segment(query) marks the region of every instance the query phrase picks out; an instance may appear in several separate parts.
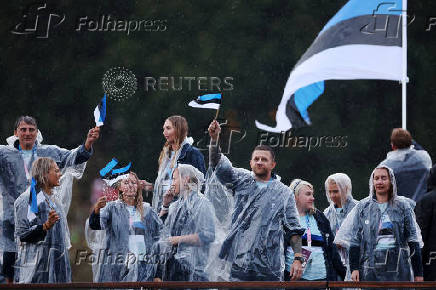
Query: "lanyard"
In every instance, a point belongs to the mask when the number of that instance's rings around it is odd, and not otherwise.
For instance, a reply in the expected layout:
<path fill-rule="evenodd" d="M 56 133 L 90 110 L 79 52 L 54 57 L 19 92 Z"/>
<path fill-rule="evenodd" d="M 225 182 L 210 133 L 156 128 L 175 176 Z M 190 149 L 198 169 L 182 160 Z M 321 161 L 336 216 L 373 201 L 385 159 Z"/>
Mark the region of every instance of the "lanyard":
<path fill-rule="evenodd" d="M 311 247 L 312 238 L 311 237 L 311 232 L 310 225 L 309 216 L 310 215 L 306 214 L 307 231 L 307 241 L 308 247 Z"/>
<path fill-rule="evenodd" d="M 31 178 L 31 176 L 29 170 L 24 158 L 24 153 L 20 145 L 19 144 L 18 148 L 23 160 L 24 169 L 25 169 L 26 178 L 29 182 Z M 29 164 L 30 166 L 33 163 L 35 155 L 36 155 L 36 146 L 33 146 L 32 149 L 32 155 Z"/>
<path fill-rule="evenodd" d="M 44 191 L 42 191 L 44 195 L 46 201 L 48 205 L 51 210 L 55 210 L 55 206 L 56 207 L 52 200 L 48 197 Z"/>

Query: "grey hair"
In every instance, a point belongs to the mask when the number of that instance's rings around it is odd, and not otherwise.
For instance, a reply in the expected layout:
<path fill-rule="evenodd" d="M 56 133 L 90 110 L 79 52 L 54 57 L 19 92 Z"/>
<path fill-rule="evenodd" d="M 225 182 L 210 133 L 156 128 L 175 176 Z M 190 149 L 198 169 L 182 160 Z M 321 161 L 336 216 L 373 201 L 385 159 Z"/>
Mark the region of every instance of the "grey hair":
<path fill-rule="evenodd" d="M 36 159 L 37 160 L 33 163 L 32 170 L 32 177 L 36 180 L 37 186 L 42 187 L 47 184 L 48 180 L 48 174 L 53 164 L 56 164 L 54 160 L 48 157 L 40 157 Z"/>
<path fill-rule="evenodd" d="M 29 125 L 32 125 L 36 127 L 37 129 L 37 123 L 35 118 L 30 116 L 22 116 L 18 117 L 15 123 L 14 130 L 17 130 L 21 122 L 23 122 Z"/>

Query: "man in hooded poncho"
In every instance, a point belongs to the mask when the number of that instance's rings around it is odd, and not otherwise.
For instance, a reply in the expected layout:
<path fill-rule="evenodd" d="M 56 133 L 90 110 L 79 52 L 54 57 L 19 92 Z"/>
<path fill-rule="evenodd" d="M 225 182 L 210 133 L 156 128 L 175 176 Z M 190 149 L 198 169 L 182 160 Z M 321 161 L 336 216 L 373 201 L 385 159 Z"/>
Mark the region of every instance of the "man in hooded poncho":
<path fill-rule="evenodd" d="M 419 247 L 420 234 L 416 226 L 415 216 L 410 202 L 403 197 L 398 197 L 394 172 L 388 167 L 381 166 L 376 168 L 371 175 L 369 183 L 370 192 L 369 196 L 358 203 L 349 216 L 351 221 L 348 225 L 351 239 L 349 252 L 351 275 L 352 281 L 422 281 L 423 272 L 420 245 Z"/>
<path fill-rule="evenodd" d="M 388 152 L 386 159 L 379 164 L 385 166 L 392 168 L 397 181 L 398 195 L 410 198 L 417 202 L 420 200 L 427 191 L 427 181 L 430 169 L 432 166 L 432 161 L 427 151 L 423 150 L 421 146 L 413 142 L 410 132 L 401 128 L 396 128 L 392 130 L 391 139 L 391 143 L 392 151 Z M 420 146 L 422 150 L 417 150 Z"/>
<path fill-rule="evenodd" d="M 224 155 L 220 154 L 217 144 L 220 128 L 219 123 L 215 120 L 209 125 L 209 134 L 211 138 L 211 146 L 209 147 L 210 161 L 215 170 L 217 179 L 233 192 L 235 201 L 230 231 L 223 243 L 219 257 L 230 264 L 230 281 L 283 281 L 284 261 L 284 239 L 290 239 L 296 257 L 290 270 L 290 274 L 293 280 L 300 278 L 302 273 L 302 263 L 304 259 L 301 253 L 301 236 L 305 230 L 300 226 L 294 197 L 291 193 L 290 189 L 278 180 L 272 171 L 276 164 L 274 153 L 270 147 L 264 146 L 256 147 L 252 154 L 250 165 L 253 172 L 243 169 L 233 167 L 231 163 Z"/>

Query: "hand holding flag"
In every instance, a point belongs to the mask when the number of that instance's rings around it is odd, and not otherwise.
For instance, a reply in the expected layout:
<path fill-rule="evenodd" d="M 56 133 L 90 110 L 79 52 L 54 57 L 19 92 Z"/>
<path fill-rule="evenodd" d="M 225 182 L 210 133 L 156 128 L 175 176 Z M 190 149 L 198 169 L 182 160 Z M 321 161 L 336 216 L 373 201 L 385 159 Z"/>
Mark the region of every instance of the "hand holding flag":
<path fill-rule="evenodd" d="M 97 128 L 105 124 L 104 123 L 106 116 L 106 94 L 104 94 L 104 96 L 101 101 L 97 106 L 94 111 L 94 117 Z"/>

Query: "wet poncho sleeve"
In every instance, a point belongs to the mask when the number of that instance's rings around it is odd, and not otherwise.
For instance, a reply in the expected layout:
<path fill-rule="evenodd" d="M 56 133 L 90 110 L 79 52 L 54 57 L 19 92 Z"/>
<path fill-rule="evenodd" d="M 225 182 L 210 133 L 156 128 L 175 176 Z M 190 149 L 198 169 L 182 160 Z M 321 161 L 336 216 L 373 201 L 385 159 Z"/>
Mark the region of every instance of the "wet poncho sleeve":
<path fill-rule="evenodd" d="M 100 219 L 100 214 L 95 213 L 95 211 L 93 210 L 89 218 L 89 227 L 93 230 L 101 230 Z"/>
<path fill-rule="evenodd" d="M 46 233 L 47 232 L 43 230 L 43 225 L 35 225 L 33 226 L 27 230 L 22 232 L 22 234 L 20 236 L 20 242 L 36 243 L 45 239 Z"/>

